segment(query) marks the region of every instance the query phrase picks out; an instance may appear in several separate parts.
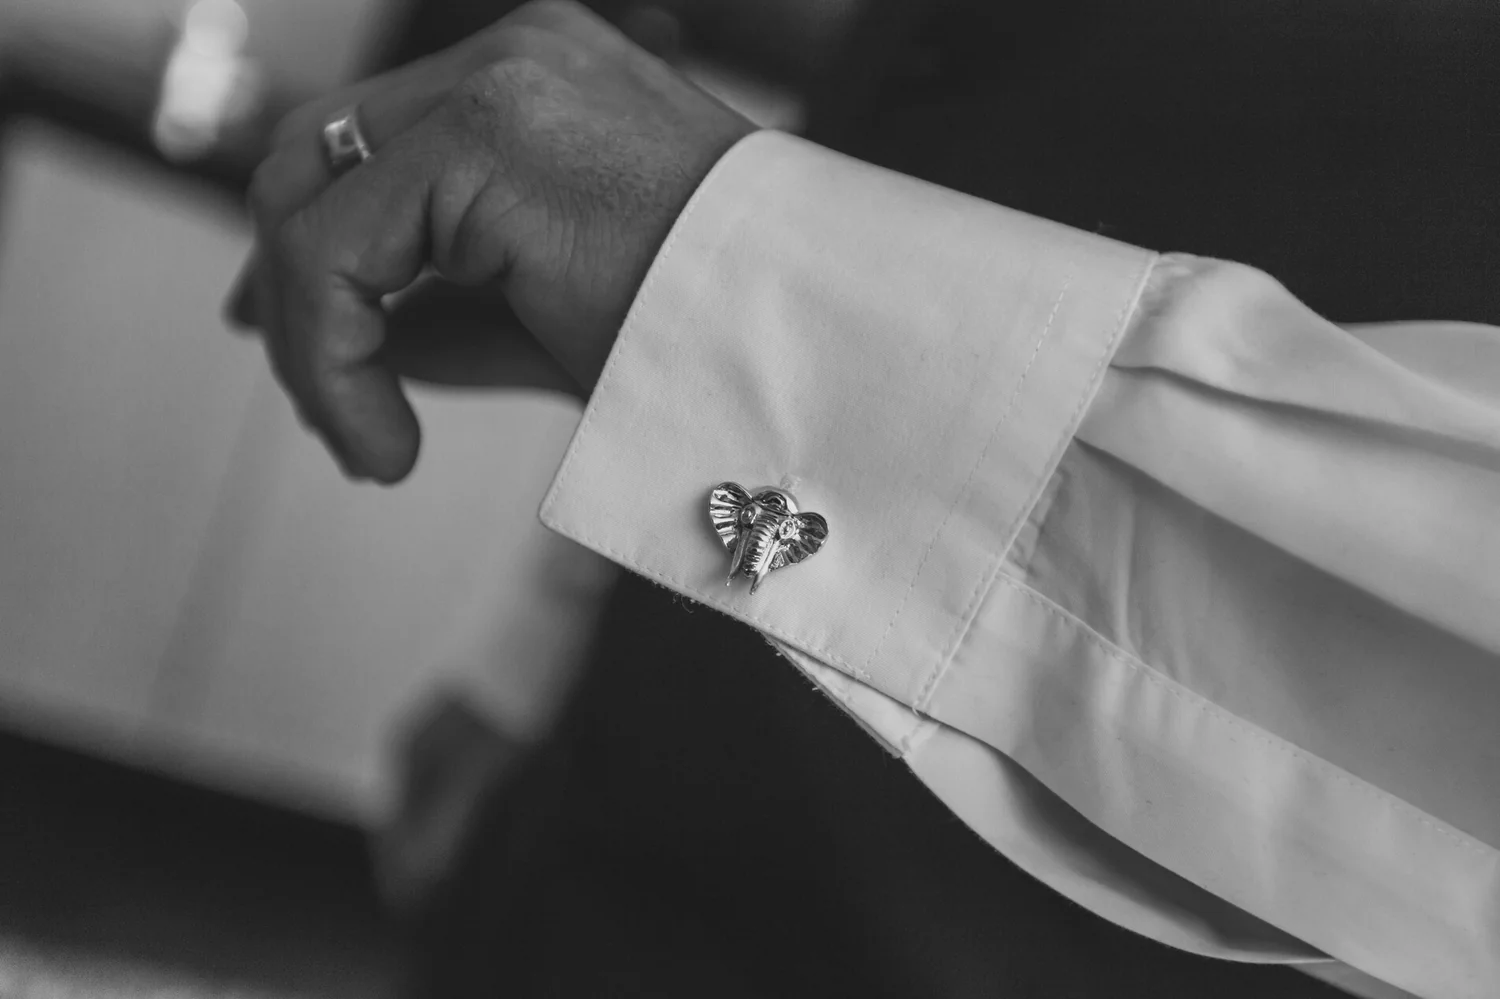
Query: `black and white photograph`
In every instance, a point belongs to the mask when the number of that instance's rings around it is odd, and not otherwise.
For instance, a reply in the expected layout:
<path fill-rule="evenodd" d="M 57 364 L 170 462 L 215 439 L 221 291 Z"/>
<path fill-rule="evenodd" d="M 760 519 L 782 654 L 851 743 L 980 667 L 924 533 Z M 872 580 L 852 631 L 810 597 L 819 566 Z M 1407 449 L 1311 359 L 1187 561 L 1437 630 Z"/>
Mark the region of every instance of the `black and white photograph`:
<path fill-rule="evenodd" d="M 1500 2 L 1484 0 L 0 0 L 0 999 L 1500 999 Z"/>

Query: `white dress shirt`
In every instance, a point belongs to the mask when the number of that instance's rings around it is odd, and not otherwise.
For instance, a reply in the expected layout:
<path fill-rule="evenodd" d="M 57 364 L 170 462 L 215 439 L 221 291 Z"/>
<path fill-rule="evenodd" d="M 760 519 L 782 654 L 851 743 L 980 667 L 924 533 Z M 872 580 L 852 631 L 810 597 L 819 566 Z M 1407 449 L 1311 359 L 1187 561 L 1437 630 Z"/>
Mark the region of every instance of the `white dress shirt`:
<path fill-rule="evenodd" d="M 1154 253 L 1050 223 L 857 162 L 781 133 L 758 132 L 722 159 L 681 217 L 644 283 L 541 512 L 547 525 L 638 573 L 758 628 L 992 846 L 1053 888 L 1116 923 L 1181 948 L 1238 960 L 1300 962 L 1325 975 L 1372 978 L 1425 998 L 1500 996 L 1500 401 L 1500 330 L 1451 322 L 1341 328 L 1310 312 L 1267 275 L 1229 262 Z M 785 487 L 830 522 L 829 543 L 812 559 L 772 572 L 758 592 L 724 583 L 729 559 L 707 521 L 708 489 L 724 480 Z"/>

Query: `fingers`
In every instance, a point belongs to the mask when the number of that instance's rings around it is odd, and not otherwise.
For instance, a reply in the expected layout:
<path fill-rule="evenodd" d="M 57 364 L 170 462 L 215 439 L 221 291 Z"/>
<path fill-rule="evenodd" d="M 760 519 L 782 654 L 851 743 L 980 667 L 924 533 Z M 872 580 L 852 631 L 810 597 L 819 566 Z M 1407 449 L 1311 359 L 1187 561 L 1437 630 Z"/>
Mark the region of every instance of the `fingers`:
<path fill-rule="evenodd" d="M 276 148 L 254 175 L 249 198 L 257 235 L 257 251 L 249 258 L 228 299 L 226 315 L 237 326 L 260 329 L 272 369 L 293 398 L 302 421 L 321 432 L 336 455 L 341 455 L 309 401 L 312 397 L 305 370 L 295 364 L 280 321 L 282 290 L 265 261 L 287 220 L 312 202 L 336 180 L 329 170 L 321 134 L 324 121 L 346 107 L 358 107 L 362 130 L 373 151 L 379 151 L 437 107 L 472 65 L 483 57 L 472 41 L 312 103 L 289 116 L 278 129 Z"/>
<path fill-rule="evenodd" d="M 330 171 L 322 140 L 322 128 L 330 118 L 347 108 L 357 108 L 362 131 L 372 150 L 376 152 L 427 116 L 465 78 L 491 58 L 494 42 L 480 36 L 446 51 L 425 58 L 310 103 L 289 114 L 277 127 L 270 154 L 257 170 L 250 186 L 249 201 L 261 246 L 289 218 L 308 204 L 337 179 Z M 257 283 L 263 280 L 258 256 L 252 255 L 242 270 L 226 302 L 226 317 L 239 327 L 263 327 L 271 313 L 263 310 Z"/>
<path fill-rule="evenodd" d="M 616 50 L 627 42 L 609 23 L 580 4 L 562 0 L 542 0 L 520 6 L 490 29 L 445 50 L 312 102 L 289 114 L 277 127 L 270 154 L 255 173 L 250 192 L 250 203 L 261 245 L 286 221 L 336 180 L 329 168 L 322 142 L 322 127 L 332 116 L 347 108 L 357 108 L 363 133 L 375 152 L 434 110 L 460 83 L 485 66 L 520 52 L 532 57 L 577 58 L 577 42 L 600 52 Z M 226 300 L 225 316 L 241 328 L 262 327 L 275 310 L 261 308 L 265 293 L 256 286 L 265 280 L 257 256 L 250 257 Z"/>
<path fill-rule="evenodd" d="M 517 54 L 560 61 L 577 58 L 581 46 L 598 51 L 615 50 L 627 42 L 612 25 L 582 5 L 564 0 L 544 0 L 523 5 L 490 28 L 448 49 L 304 105 L 287 116 L 276 129 L 263 177 L 258 173 L 252 197 L 266 213 L 284 219 L 308 203 L 335 179 L 330 173 L 321 141 L 322 126 L 334 115 L 347 108 L 358 108 L 363 133 L 375 151 L 435 109 L 453 89 L 483 67 Z"/>
<path fill-rule="evenodd" d="M 273 169 L 273 189 L 262 193 L 269 206 L 296 211 L 336 179 L 330 172 L 322 139 L 323 125 L 343 110 L 357 107 L 362 133 L 376 152 L 431 112 L 472 70 L 476 55 L 465 48 L 434 55 L 314 102 L 290 114 L 278 127 L 271 160 L 284 160 Z"/>
<path fill-rule="evenodd" d="M 278 323 L 285 383 L 292 396 L 349 474 L 390 483 L 404 478 L 416 460 L 420 435 L 416 419 L 395 375 L 380 355 L 386 339 L 386 317 L 381 298 L 405 288 L 419 277 L 427 258 L 428 200 L 445 161 L 442 133 L 418 127 L 388 147 L 388 153 L 355 169 L 277 231 L 268 260 L 271 282 L 280 290 Z"/>
<path fill-rule="evenodd" d="M 383 298 L 409 288 L 430 261 L 444 274 L 467 283 L 497 279 L 509 269 L 514 248 L 487 220 L 506 219 L 506 230 L 527 228 L 514 206 L 525 201 L 524 186 L 496 173 L 496 159 L 510 144 L 491 141 L 499 124 L 475 110 L 488 108 L 494 86 L 472 92 L 475 70 L 488 66 L 554 64 L 577 72 L 608 63 L 609 46 L 624 44 L 605 23 L 566 3 L 532 4 L 461 47 L 317 103 L 291 116 L 280 132 L 278 148 L 257 173 L 251 194 L 261 263 L 251 266 L 250 290 L 230 306 L 234 319 L 262 327 L 273 366 L 305 421 L 319 433 L 350 475 L 392 482 L 405 478 L 416 460 L 421 433 L 396 373 L 421 367 L 432 378 L 465 366 L 473 377 L 475 358 L 429 340 L 424 351 L 410 351 L 411 337 L 391 341 Z M 330 175 L 320 135 L 325 118 L 355 103 L 374 156 L 339 178 Z M 502 382 L 505 371 L 539 381 L 577 392 L 577 385 L 539 352 L 501 351 L 490 356 L 503 370 L 485 377 L 486 384 Z M 478 217 L 468 213 L 481 187 L 493 186 Z M 491 325 L 491 345 L 527 341 L 498 335 Z M 432 113 L 452 96 L 447 112 Z"/>
<path fill-rule="evenodd" d="M 256 172 L 250 191 L 250 206 L 261 242 L 295 212 L 307 205 L 336 179 L 330 171 L 322 141 L 322 124 L 342 109 L 357 106 L 362 130 L 372 149 L 376 152 L 435 108 L 462 77 L 460 69 L 433 58 L 312 104 L 289 117 L 278 130 L 278 146 Z M 255 284 L 262 279 L 257 257 L 252 256 L 241 273 L 228 302 L 228 316 L 240 326 L 261 326 L 263 317 Z"/>

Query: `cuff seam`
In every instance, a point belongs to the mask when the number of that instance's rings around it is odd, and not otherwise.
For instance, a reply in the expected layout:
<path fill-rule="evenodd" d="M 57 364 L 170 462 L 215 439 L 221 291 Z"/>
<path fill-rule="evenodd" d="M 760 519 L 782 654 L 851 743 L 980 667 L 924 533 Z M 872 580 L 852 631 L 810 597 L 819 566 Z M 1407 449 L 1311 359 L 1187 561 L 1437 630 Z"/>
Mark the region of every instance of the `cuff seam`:
<path fill-rule="evenodd" d="M 1129 295 L 1125 297 L 1112 322 L 1113 331 L 1105 340 L 1088 380 L 1048 459 L 1044 470 L 1010 524 L 1006 527 L 986 569 L 979 577 L 962 613 L 957 618 L 952 634 L 938 650 L 937 658 L 912 705 L 913 710 L 926 714 L 932 697 L 946 673 L 980 609 L 984 597 L 993 586 L 1021 523 L 1030 515 L 1067 447 L 1075 437 L 1077 428 L 1096 393 L 1104 371 L 1122 341 L 1130 320 L 1137 309 L 1149 277 L 1160 258 L 1158 254 L 1149 254 L 1140 268 Z M 1071 262 L 1068 277 L 1058 295 L 1031 358 L 1022 374 L 1002 415 L 954 506 L 966 496 L 975 474 L 982 467 L 992 445 L 1013 411 L 1032 366 L 1040 354 L 1057 315 L 1076 275 Z"/>
<path fill-rule="evenodd" d="M 875 663 L 887 639 L 904 612 L 932 553 L 945 532 L 954 512 L 969 495 L 978 472 L 984 465 L 996 440 L 1009 422 L 1028 379 L 1049 338 L 1057 316 L 1076 275 L 1076 263 L 1070 260 L 1067 275 L 1057 295 L 1042 329 L 1009 397 L 962 485 L 950 504 L 944 518 L 930 540 L 917 564 L 905 593 L 881 635 L 874 645 L 866 663 L 867 669 Z M 920 711 L 926 704 L 941 673 L 943 664 L 950 656 L 949 647 L 954 643 L 950 639 L 938 649 L 938 659 L 913 702 L 913 708 Z M 974 600 L 972 595 L 959 622 L 959 627 L 967 619 Z M 981 577 L 976 593 L 983 588 L 983 581 L 991 574 L 988 570 Z"/>

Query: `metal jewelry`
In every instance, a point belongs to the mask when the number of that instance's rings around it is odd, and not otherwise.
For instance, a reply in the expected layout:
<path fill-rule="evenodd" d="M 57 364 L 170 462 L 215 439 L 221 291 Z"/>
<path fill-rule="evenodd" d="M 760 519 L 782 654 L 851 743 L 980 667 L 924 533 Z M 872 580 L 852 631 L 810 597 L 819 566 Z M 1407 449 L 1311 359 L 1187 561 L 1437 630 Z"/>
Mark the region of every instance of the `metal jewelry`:
<path fill-rule="evenodd" d="M 322 139 L 329 168 L 335 176 L 339 176 L 368 160 L 374 154 L 359 124 L 358 109 L 350 107 L 340 112 L 329 119 L 323 128 Z"/>
<path fill-rule="evenodd" d="M 766 487 L 752 493 L 735 482 L 724 482 L 712 489 L 709 501 L 709 514 L 712 525 L 732 557 L 726 585 L 732 584 L 737 577 L 751 578 L 751 593 L 755 592 L 771 571 L 800 562 L 818 552 L 828 538 L 829 529 L 826 519 L 817 513 L 800 513 L 793 497 L 785 490 Z"/>

